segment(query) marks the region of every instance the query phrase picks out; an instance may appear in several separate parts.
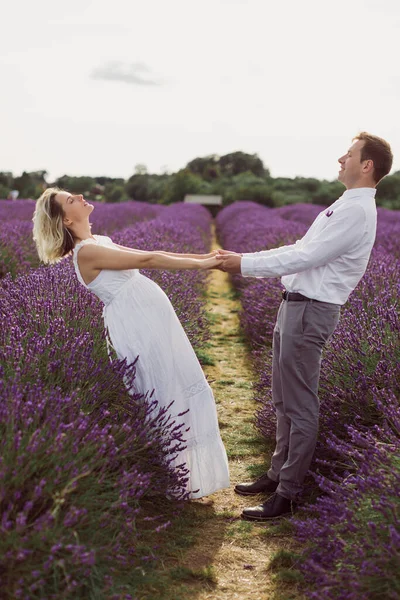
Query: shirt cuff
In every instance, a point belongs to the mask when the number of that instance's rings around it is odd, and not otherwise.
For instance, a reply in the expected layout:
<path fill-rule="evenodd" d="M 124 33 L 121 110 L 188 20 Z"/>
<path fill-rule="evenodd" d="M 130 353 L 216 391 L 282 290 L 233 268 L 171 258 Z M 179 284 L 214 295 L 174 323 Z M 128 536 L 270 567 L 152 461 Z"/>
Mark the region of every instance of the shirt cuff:
<path fill-rule="evenodd" d="M 250 256 L 246 256 L 246 254 L 244 254 L 241 259 L 241 275 L 245 277 L 252 276 L 252 271 L 254 264 L 254 258 Z"/>

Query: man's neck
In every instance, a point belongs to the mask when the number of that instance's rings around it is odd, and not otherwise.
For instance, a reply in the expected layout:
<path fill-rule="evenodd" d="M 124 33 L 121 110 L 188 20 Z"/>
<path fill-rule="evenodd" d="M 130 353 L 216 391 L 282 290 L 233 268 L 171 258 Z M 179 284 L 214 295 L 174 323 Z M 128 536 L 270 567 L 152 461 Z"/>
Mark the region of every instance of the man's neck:
<path fill-rule="evenodd" d="M 375 189 L 377 185 L 370 182 L 356 182 L 356 183 L 348 185 L 348 187 L 346 184 L 346 190 L 351 190 L 359 188 L 370 188 Z"/>

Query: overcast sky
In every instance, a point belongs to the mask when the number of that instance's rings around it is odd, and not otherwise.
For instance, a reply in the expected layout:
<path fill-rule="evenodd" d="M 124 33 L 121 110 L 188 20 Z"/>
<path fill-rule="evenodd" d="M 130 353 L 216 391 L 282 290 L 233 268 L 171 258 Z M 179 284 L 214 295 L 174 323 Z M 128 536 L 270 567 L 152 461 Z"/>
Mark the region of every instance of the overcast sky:
<path fill-rule="evenodd" d="M 338 173 L 337 159 L 351 144 L 351 138 L 364 129 L 389 140 L 396 158 L 392 172 L 400 169 L 400 4 L 398 0 L 204 0 L 95 0 L 34 0 L 14 0 L 3 7 L 0 43 L 0 171 L 20 172 L 46 169 L 51 179 L 63 174 L 122 177 L 129 177 L 138 163 L 145 164 L 150 172 L 177 171 L 195 157 L 241 151 L 258 154 L 273 176 L 299 176 L 335 179 Z"/>

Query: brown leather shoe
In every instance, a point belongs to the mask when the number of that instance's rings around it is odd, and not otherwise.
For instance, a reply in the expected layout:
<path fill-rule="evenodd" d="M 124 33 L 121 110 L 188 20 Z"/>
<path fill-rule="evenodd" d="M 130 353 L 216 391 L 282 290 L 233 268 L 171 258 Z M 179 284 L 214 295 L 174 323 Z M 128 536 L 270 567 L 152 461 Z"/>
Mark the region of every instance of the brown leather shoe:
<path fill-rule="evenodd" d="M 245 520 L 254 521 L 266 521 L 292 515 L 298 506 L 291 500 L 283 497 L 276 493 L 274 493 L 269 499 L 260 506 L 252 507 L 243 510 L 241 517 Z"/>
<path fill-rule="evenodd" d="M 270 479 L 266 473 L 258 479 L 253 483 L 249 483 L 239 484 L 235 486 L 234 490 L 237 494 L 241 495 L 246 496 L 256 495 L 262 493 L 274 493 L 278 487 L 278 483 Z"/>

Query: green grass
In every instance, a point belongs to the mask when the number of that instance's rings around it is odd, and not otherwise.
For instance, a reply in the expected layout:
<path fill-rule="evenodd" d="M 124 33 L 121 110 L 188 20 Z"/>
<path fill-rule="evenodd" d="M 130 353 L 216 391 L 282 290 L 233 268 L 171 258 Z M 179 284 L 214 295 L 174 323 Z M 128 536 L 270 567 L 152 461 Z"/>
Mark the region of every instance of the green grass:
<path fill-rule="evenodd" d="M 208 321 L 210 326 L 213 325 L 220 323 L 221 317 L 220 315 L 211 311 L 206 311 L 206 317 Z"/>
<path fill-rule="evenodd" d="M 304 582 L 304 577 L 297 567 L 302 558 L 301 555 L 289 550 L 281 549 L 273 555 L 266 569 L 274 573 L 274 579 L 276 586 L 275 592 L 271 600 L 293 599 L 298 598 L 298 589 Z M 296 588 L 296 594 L 293 590 L 294 585 Z M 289 590 L 285 589 L 287 585 L 290 589 Z"/>
<path fill-rule="evenodd" d="M 239 519 L 234 523 L 230 527 L 227 531 L 226 534 L 228 538 L 236 538 L 236 543 L 241 544 L 250 540 L 254 529 L 253 523 Z"/>
<path fill-rule="evenodd" d="M 295 532 L 295 528 L 289 519 L 282 519 L 272 523 L 266 528 L 262 531 L 260 535 L 266 538 L 266 541 L 272 538 L 276 537 L 280 538 L 285 537 L 293 537 Z"/>
<path fill-rule="evenodd" d="M 248 473 L 249 479 L 258 479 L 262 475 L 267 472 L 270 466 L 270 462 L 266 462 L 260 464 L 248 465 L 246 469 Z M 266 445 L 265 441 L 261 438 L 263 442 L 263 455 L 269 455 L 269 446 L 273 447 L 272 444 Z"/>
<path fill-rule="evenodd" d="M 161 534 L 159 542 L 158 560 L 155 564 L 146 566 L 145 576 L 141 585 L 137 586 L 135 598 L 142 600 L 187 600 L 191 588 L 196 589 L 206 586 L 215 585 L 216 579 L 211 566 L 207 565 L 200 568 L 190 568 L 182 566 L 186 553 L 198 543 L 204 530 L 204 526 L 210 519 L 214 519 L 215 515 L 213 506 L 196 503 L 186 503 L 179 515 L 175 515 L 171 512 L 171 526 Z M 219 542 L 218 534 L 215 538 L 216 547 Z M 160 499 L 151 499 L 159 503 Z"/>
<path fill-rule="evenodd" d="M 217 581 L 213 566 L 209 565 L 205 567 L 200 569 L 193 569 L 181 566 L 176 567 L 170 571 L 170 575 L 172 579 L 180 581 L 190 581 L 195 580 L 210 583 L 215 585 Z"/>
<path fill-rule="evenodd" d="M 235 384 L 235 387 L 240 389 L 244 389 L 251 390 L 253 386 L 252 382 L 250 382 L 240 381 Z"/>
<path fill-rule="evenodd" d="M 202 349 L 197 349 L 196 354 L 199 361 L 201 365 L 215 366 L 216 362 L 215 361 L 212 357 L 206 350 Z"/>
<path fill-rule="evenodd" d="M 208 294 L 210 298 L 215 298 L 220 299 L 222 298 L 228 300 L 235 300 L 239 299 L 239 294 L 233 287 L 231 290 L 224 292 L 215 292 L 213 291 Z"/>

